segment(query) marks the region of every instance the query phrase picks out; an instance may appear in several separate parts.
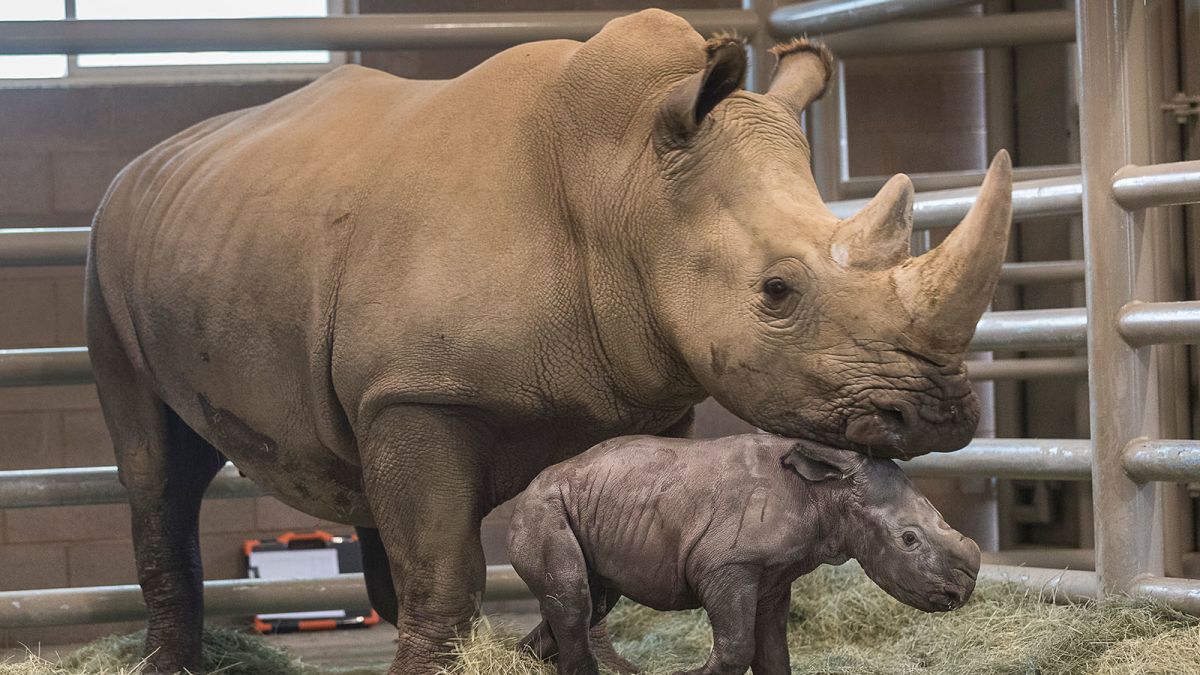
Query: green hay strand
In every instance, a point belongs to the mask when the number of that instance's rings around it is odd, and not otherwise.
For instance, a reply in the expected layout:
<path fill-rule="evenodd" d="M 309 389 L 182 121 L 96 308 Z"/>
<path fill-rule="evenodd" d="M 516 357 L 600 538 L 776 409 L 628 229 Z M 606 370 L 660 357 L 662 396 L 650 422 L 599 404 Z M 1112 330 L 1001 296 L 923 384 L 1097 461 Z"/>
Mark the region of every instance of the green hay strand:
<path fill-rule="evenodd" d="M 837 568 L 824 568 L 799 580 L 793 588 L 789 634 L 793 673 L 871 675 L 987 673 L 998 675 L 1112 675 L 1200 673 L 1200 620 L 1145 601 L 1118 600 L 1103 604 L 1051 604 L 1020 587 L 982 583 L 969 603 L 959 611 L 928 615 L 900 604 L 871 583 L 856 565 Z M 623 601 L 609 618 L 617 649 L 652 675 L 661 675 L 702 663 L 712 642 L 707 621 L 702 611 L 661 613 Z M 305 664 L 253 635 L 213 627 L 205 633 L 205 669 L 232 675 L 315 675 L 383 673 L 379 670 L 332 671 Z M 55 663 L 31 655 L 24 661 L 0 664 L 0 675 L 139 675 L 141 634 L 103 638 Z M 555 675 L 554 668 L 513 651 L 518 636 L 503 632 L 483 620 L 456 645 L 457 662 L 446 671 L 448 675 Z"/>

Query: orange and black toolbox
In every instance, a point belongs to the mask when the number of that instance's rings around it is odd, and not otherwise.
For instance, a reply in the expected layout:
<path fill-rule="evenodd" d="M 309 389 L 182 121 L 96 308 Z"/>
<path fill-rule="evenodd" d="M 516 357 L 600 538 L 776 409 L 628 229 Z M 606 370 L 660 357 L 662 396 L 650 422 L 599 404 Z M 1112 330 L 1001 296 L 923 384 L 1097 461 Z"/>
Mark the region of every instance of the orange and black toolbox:
<path fill-rule="evenodd" d="M 248 578 L 321 578 L 343 573 L 362 572 L 362 555 L 356 536 L 342 537 L 319 531 L 308 533 L 287 532 L 274 540 L 246 540 L 243 547 Z M 261 633 L 282 633 L 372 626 L 380 621 L 380 617 L 372 609 L 348 608 L 343 610 L 331 610 L 255 615 L 253 623 L 254 630 Z"/>

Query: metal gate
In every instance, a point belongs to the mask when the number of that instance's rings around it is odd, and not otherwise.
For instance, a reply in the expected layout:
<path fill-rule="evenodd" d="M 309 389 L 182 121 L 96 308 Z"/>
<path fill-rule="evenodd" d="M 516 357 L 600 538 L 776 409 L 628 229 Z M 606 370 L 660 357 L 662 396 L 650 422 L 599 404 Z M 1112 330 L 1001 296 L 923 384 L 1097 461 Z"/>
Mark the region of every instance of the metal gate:
<path fill-rule="evenodd" d="M 1200 442 L 1182 439 L 1190 426 L 1178 410 L 1181 391 L 1186 392 L 1187 363 L 1177 345 L 1200 343 L 1200 302 L 1182 301 L 1170 283 L 1172 246 L 1177 246 L 1183 210 L 1169 206 L 1200 202 L 1200 161 L 1182 161 L 1173 118 L 1193 119 L 1200 102 L 1181 93 L 1186 80 L 1199 80 L 1194 57 L 1180 58 L 1181 21 L 1200 22 L 1200 1 L 1077 0 L 1072 10 L 913 19 L 912 14 L 973 3 L 969 0 L 822 0 L 777 8 L 771 0 L 746 0 L 743 9 L 680 11 L 702 33 L 725 30 L 749 37 L 751 89 L 765 87 L 771 62 L 765 51 L 778 39 L 818 32 L 840 57 L 1075 42 L 1080 90 L 1081 166 L 1018 167 L 1013 195 L 1013 219 L 1060 214 L 1083 214 L 1085 260 L 1006 264 L 1001 277 L 1012 284 L 1085 279 L 1087 307 L 987 313 L 979 323 L 973 345 L 978 351 L 1087 348 L 1088 357 L 1002 359 L 970 363 L 974 381 L 1088 374 L 1091 440 L 978 439 L 960 452 L 918 458 L 905 464 L 910 475 L 1092 480 L 1097 572 L 986 566 L 982 574 L 1053 591 L 1062 597 L 1102 599 L 1111 593 L 1145 596 L 1200 616 L 1200 580 L 1166 577 L 1172 483 L 1200 481 Z M 503 46 L 547 38 L 588 39 L 618 12 L 555 12 L 374 15 L 324 18 L 215 20 L 0 22 L 0 54 L 216 50 L 357 49 L 417 49 Z M 145 612 L 136 585 L 0 592 L 0 628 L 127 620 Z M 206 609 L 210 615 L 334 608 L 366 602 L 360 575 L 317 581 L 206 581 Z M 0 508 L 113 503 L 126 499 L 113 467 L 0 472 Z M 841 93 L 835 83 L 834 96 L 814 107 L 808 120 L 816 175 L 825 195 L 859 196 L 878 186 L 847 174 L 842 160 Z M 91 381 L 85 347 L 0 350 L 0 386 L 75 384 Z M 88 228 L 80 228 L 0 229 L 0 266 L 77 265 L 84 261 Z M 919 190 L 913 214 L 917 230 L 956 224 L 973 202 L 982 171 L 912 176 Z M 227 465 L 210 487 L 207 498 L 253 497 L 259 490 Z M 488 598 L 521 597 L 526 590 L 509 567 L 488 569 Z M 851 213 L 864 202 L 851 200 L 830 203 L 838 215 Z"/>

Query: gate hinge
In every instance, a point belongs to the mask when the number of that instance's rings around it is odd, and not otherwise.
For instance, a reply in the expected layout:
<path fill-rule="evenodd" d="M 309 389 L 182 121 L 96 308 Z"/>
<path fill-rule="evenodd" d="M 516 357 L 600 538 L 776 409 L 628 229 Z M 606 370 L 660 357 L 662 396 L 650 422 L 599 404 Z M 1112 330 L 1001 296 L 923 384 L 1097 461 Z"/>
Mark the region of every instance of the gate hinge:
<path fill-rule="evenodd" d="M 1189 95 L 1183 92 L 1177 92 L 1170 100 L 1161 104 L 1161 109 L 1172 114 L 1176 119 L 1179 124 L 1186 124 L 1190 117 L 1200 116 L 1200 95 Z"/>

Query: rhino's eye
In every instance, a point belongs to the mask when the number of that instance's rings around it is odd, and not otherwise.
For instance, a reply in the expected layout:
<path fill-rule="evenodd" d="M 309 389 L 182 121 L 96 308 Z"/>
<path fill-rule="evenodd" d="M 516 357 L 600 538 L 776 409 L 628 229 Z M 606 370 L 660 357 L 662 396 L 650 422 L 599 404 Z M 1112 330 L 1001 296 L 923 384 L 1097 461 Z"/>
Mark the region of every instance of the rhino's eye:
<path fill-rule="evenodd" d="M 771 301 L 778 301 L 784 298 L 790 292 L 791 288 L 787 282 L 778 277 L 774 277 L 767 280 L 763 286 L 763 292 Z"/>
<path fill-rule="evenodd" d="M 906 549 L 910 550 L 916 547 L 919 542 L 919 539 L 915 533 L 911 531 L 906 531 L 902 534 L 901 539 L 903 545 Z"/>

